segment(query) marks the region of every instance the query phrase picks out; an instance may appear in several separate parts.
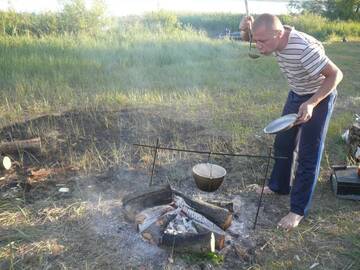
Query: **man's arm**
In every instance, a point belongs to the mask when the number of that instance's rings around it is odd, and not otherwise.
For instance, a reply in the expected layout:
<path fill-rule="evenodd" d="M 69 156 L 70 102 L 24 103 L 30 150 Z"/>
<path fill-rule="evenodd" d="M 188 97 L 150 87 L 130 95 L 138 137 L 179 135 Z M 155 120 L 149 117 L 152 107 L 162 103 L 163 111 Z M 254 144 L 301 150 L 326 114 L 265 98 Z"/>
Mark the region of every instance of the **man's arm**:
<path fill-rule="evenodd" d="M 324 99 L 334 90 L 341 81 L 343 77 L 342 71 L 330 60 L 321 72 L 321 73 L 325 78 L 319 90 L 307 101 L 301 105 L 299 109 L 298 116 L 297 124 L 303 123 L 308 121 L 312 116 L 313 109 Z"/>
<path fill-rule="evenodd" d="M 254 18 L 251 16 L 244 16 L 239 25 L 239 29 L 241 34 L 241 39 L 244 41 L 249 41 L 250 39 L 251 30 L 251 26 L 254 21 Z"/>

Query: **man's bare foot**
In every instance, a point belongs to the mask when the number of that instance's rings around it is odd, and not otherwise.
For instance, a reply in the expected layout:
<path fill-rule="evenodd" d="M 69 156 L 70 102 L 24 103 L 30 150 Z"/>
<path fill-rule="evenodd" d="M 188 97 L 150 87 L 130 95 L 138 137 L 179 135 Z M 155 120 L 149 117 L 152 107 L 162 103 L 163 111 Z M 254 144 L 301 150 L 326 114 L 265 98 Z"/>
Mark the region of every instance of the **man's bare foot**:
<path fill-rule="evenodd" d="M 286 216 L 282 218 L 278 224 L 278 226 L 284 229 L 289 230 L 293 228 L 297 227 L 303 218 L 303 216 L 296 214 L 292 212 L 289 212 Z"/>
<path fill-rule="evenodd" d="M 267 195 L 271 195 L 276 193 L 275 192 L 271 190 L 268 186 L 265 186 L 264 189 L 263 194 Z M 261 194 L 262 190 L 262 186 L 259 186 L 259 184 L 256 188 L 256 193 Z"/>

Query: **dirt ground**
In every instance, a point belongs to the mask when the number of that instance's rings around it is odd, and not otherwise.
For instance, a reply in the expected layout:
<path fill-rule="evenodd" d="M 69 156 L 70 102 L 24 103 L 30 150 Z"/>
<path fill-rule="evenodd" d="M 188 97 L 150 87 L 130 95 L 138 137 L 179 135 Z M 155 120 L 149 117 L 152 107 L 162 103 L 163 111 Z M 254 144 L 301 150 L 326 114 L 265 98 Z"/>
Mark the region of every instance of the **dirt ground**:
<path fill-rule="evenodd" d="M 263 153 L 270 141 L 265 138 L 259 143 L 236 149 L 229 135 L 213 130 L 203 121 L 180 120 L 171 114 L 160 114 L 153 110 L 126 109 L 118 112 L 69 112 L 57 115 L 48 115 L 3 128 L 0 132 L 1 139 L 24 139 L 40 136 L 43 143 L 42 154 L 34 155 L 29 153 L 11 156 L 14 162 L 13 169 L 2 176 L 0 183 L 0 198 L 11 203 L 21 200 L 21 207 L 29 212 L 29 222 L 0 227 L 5 237 L 0 242 L 0 247 L 6 248 L 12 240 L 18 247 L 13 259 L 5 258 L 0 262 L 0 268 L 29 269 L 247 269 L 258 262 L 268 240 L 259 232 L 274 227 L 279 218 L 287 212 L 288 197 L 265 197 L 260 210 L 257 228 L 252 230 L 259 198 L 253 191 L 253 184 L 263 181 L 266 164 L 265 160 L 219 156 L 211 157 L 212 162 L 224 166 L 228 173 L 223 184 L 216 192 L 208 193 L 198 190 L 191 176 L 192 165 L 207 160 L 207 156 L 167 151 L 160 151 L 154 174 L 154 185 L 169 184 L 174 189 L 203 200 L 231 200 L 234 204 L 234 220 L 226 239 L 226 246 L 220 253 L 223 261 L 219 263 L 190 254 L 172 254 L 171 250 L 157 247 L 143 240 L 136 231 L 134 224 L 125 219 L 122 207 L 122 198 L 129 193 L 146 189 L 149 184 L 152 155 L 151 151 L 133 146 L 133 143 L 154 144 L 158 137 L 163 146 L 202 150 L 208 150 L 209 144 L 216 151 L 254 154 Z M 52 248 L 35 250 L 27 247 L 42 241 L 53 243 Z M 61 187 L 70 188 L 68 193 L 58 192 Z M 19 231 L 28 237 L 13 236 Z M 241 251 L 236 252 L 234 245 L 241 247 Z M 115 150 L 118 155 L 111 155 Z"/>

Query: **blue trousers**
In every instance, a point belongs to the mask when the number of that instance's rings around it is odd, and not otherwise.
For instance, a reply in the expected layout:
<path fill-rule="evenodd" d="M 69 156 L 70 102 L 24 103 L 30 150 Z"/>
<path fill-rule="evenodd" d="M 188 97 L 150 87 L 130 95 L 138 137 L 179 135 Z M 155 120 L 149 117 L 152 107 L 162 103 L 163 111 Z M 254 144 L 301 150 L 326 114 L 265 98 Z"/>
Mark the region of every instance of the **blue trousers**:
<path fill-rule="evenodd" d="M 335 100 L 337 95 L 336 89 L 332 93 L 323 100 L 314 108 L 312 117 L 309 121 L 301 125 L 298 125 L 286 131 L 277 134 L 275 138 L 274 147 L 274 154 L 277 156 L 285 156 L 289 159 L 279 159 L 275 161 L 274 165 L 268 185 L 271 190 L 280 194 L 290 194 L 290 211 L 302 216 L 306 215 L 311 203 L 311 201 L 316 184 L 320 169 L 320 164 L 324 147 L 324 143 Z M 301 104 L 311 98 L 312 94 L 302 96 L 290 91 L 285 105 L 283 111 L 282 115 L 293 113 L 297 113 Z M 292 187 L 290 187 L 291 171 L 294 156 L 293 154 L 298 142 L 298 146 L 297 169 Z"/>

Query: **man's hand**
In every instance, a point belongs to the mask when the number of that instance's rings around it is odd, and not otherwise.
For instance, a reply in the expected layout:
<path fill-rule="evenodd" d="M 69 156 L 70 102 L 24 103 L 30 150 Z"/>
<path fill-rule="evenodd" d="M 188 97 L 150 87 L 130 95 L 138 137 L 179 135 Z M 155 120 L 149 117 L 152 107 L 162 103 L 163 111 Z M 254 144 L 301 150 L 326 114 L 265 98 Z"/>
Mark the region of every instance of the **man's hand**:
<path fill-rule="evenodd" d="M 254 18 L 251 16 L 244 16 L 239 25 L 239 29 L 241 33 L 242 40 L 247 41 L 249 41 L 249 34 L 251 31 L 252 25 L 254 21 Z"/>
<path fill-rule="evenodd" d="M 312 116 L 313 110 L 315 106 L 313 104 L 306 102 L 304 102 L 299 108 L 298 115 L 298 119 L 297 119 L 295 124 L 301 124 L 306 122 L 310 120 Z"/>
<path fill-rule="evenodd" d="M 242 31 L 247 31 L 251 30 L 252 23 L 254 22 L 254 18 L 251 16 L 244 16 L 241 21 L 239 26 L 239 30 Z"/>

